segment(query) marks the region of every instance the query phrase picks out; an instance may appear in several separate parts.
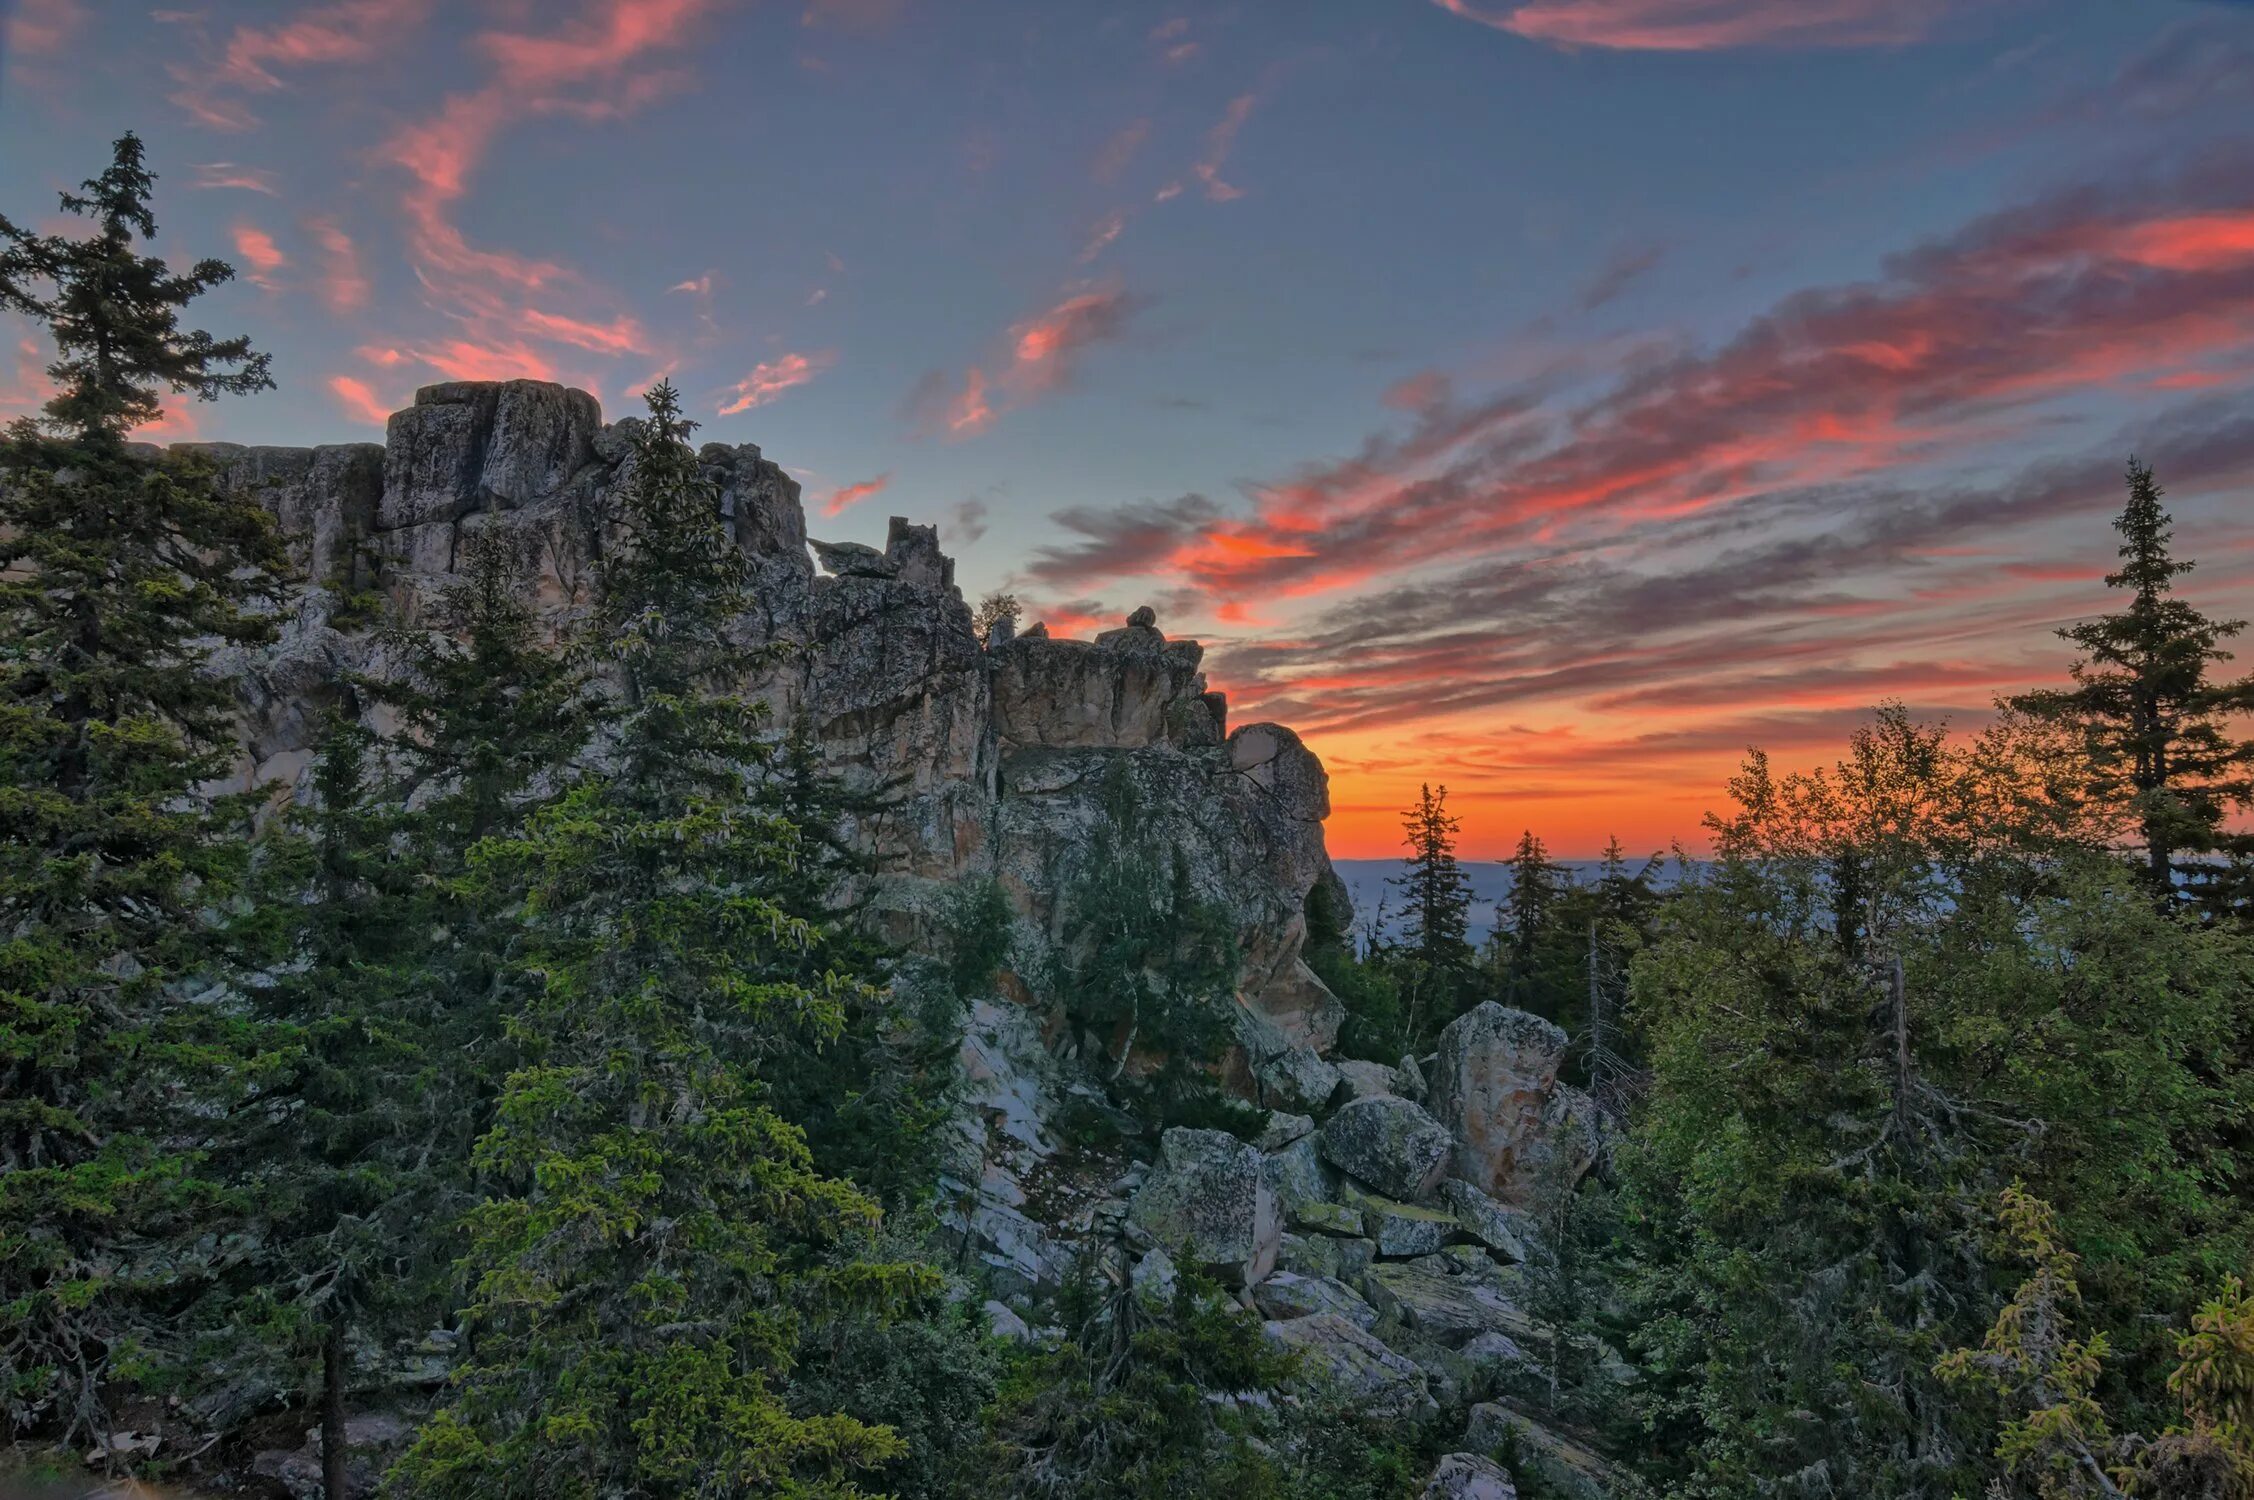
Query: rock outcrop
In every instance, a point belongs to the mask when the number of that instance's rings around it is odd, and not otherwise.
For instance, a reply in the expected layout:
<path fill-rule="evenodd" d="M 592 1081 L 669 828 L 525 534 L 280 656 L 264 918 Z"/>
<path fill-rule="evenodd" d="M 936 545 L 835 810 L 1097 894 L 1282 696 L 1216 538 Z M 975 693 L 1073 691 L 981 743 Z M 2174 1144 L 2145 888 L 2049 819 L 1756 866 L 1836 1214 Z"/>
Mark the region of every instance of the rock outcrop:
<path fill-rule="evenodd" d="M 868 868 L 841 896 L 891 940 L 931 947 L 963 882 L 993 880 L 1013 909 L 1012 953 L 993 994 L 975 1000 L 963 1042 L 955 1147 L 935 1208 L 1011 1337 L 1045 1338 L 1037 1305 L 1099 1246 L 1139 1299 L 1164 1304 L 1192 1273 L 1221 1280 L 1298 1361 L 1306 1384 L 1369 1413 L 1420 1416 L 1521 1369 L 1544 1332 L 1521 1308 L 1519 1263 L 1534 1253 L 1536 1184 L 1585 1170 L 1597 1136 L 1587 1098 L 1557 1082 L 1565 1037 L 1536 1017 L 1485 1004 L 1449 1027 L 1434 1058 L 1390 1064 L 1332 1059 L 1341 1006 L 1304 960 L 1309 893 L 1337 885 L 1322 842 L 1329 795 L 1321 763 L 1288 727 L 1230 724 L 1194 641 L 1168 639 L 1147 607 L 1091 641 L 999 629 L 981 641 L 934 528 L 893 519 L 883 547 L 808 538 L 797 485 L 753 445 L 708 445 L 698 458 L 758 584 L 745 642 L 775 648 L 745 691 L 806 739 L 853 807 L 840 829 Z M 371 592 L 409 623 L 426 619 L 482 532 L 516 540 L 541 617 L 560 633 L 586 604 L 632 453 L 628 423 L 604 424 L 593 398 L 550 384 L 433 385 L 390 421 L 386 444 L 301 449 L 197 445 L 228 485 L 260 495 L 279 518 L 306 583 L 273 644 L 221 658 L 242 699 L 240 787 L 303 791 L 321 719 L 358 702 L 350 681 L 388 669 Z M 1055 1025 L 1072 903 L 1123 780 L 1134 792 L 1142 833 L 1173 854 L 1195 898 L 1225 915 L 1241 954 L 1228 1085 L 1269 1112 L 1244 1133 L 1170 1129 L 1150 1162 L 1129 1120 L 1110 1146 L 1065 1123 L 1117 1112 Z M 1478 1455 L 1453 1455 L 1434 1478 L 1442 1495 L 1508 1494 Z"/>

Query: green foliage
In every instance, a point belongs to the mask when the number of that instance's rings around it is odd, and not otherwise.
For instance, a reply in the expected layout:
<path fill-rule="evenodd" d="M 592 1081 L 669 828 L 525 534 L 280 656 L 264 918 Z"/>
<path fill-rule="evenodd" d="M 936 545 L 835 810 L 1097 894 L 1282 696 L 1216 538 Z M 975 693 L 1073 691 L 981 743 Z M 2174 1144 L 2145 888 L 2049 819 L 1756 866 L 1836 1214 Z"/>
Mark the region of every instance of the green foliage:
<path fill-rule="evenodd" d="M 859 979 L 806 964 L 825 932 L 789 909 L 803 898 L 802 834 L 784 817 L 743 804 L 747 770 L 761 755 L 756 712 L 725 685 L 746 663 L 728 628 L 747 603 L 746 562 L 723 532 L 713 491 L 700 478 L 670 386 L 654 389 L 621 508 L 626 547 L 605 562 L 588 645 L 610 673 L 620 706 L 605 730 L 609 766 L 534 815 L 519 837 L 486 840 L 472 854 L 472 886 L 524 892 L 513 962 L 536 986 L 509 1027 L 524 1060 L 507 1081 L 475 1160 L 494 1191 L 468 1218 L 471 1359 L 395 1474 L 406 1494 L 590 1496 L 719 1493 L 861 1494 L 853 1475 L 902 1451 L 894 1434 L 841 1415 L 793 1413 L 782 1395 L 807 1310 L 890 1306 L 932 1290 L 929 1270 L 839 1254 L 879 1221 L 874 1201 L 816 1168 L 802 1132 L 767 1103 L 760 1076 L 836 1036 Z"/>
<path fill-rule="evenodd" d="M 265 361 L 244 342 L 179 329 L 180 310 L 231 272 L 212 261 L 179 276 L 133 247 L 155 233 L 140 142 L 129 134 L 116 143 L 112 166 L 61 205 L 95 224 L 90 237 L 33 234 L 0 219 L 0 304 L 43 325 L 59 350 L 44 418 L 16 423 L 0 441 L 0 929 L 0 1217 L 0 1411 L 10 1432 L 37 1427 L 69 1441 L 103 1429 L 111 1384 L 154 1380 L 176 1348 L 182 1309 L 231 1246 L 223 1234 L 240 1209 L 197 1170 L 214 1113 L 226 1109 L 248 1037 L 212 980 L 228 968 L 229 938 L 212 914 L 231 900 L 245 867 L 248 799 L 196 797 L 234 765 L 230 687 L 205 669 L 215 648 L 263 641 L 282 554 L 261 509 L 218 492 L 208 466 L 133 453 L 125 433 L 158 414 L 162 389 L 207 397 L 266 388 Z"/>
<path fill-rule="evenodd" d="M 1166 847 L 1145 827 L 1141 796 L 1124 762 L 1109 772 L 1101 792 L 1106 821 L 1097 828 L 1080 875 L 1066 895 L 1065 968 L 1061 983 L 1065 1013 L 1087 1036 L 1089 1053 L 1110 1058 L 1109 1086 L 1133 1099 L 1147 1118 L 1160 1125 L 1239 1123 L 1241 1111 L 1222 1101 L 1208 1069 L 1234 1037 L 1239 950 L 1226 912 L 1196 895 L 1180 851 Z"/>
<path fill-rule="evenodd" d="M 2211 857 L 2221 853 L 2243 860 L 2254 851 L 2254 838 L 2226 829 L 2228 814 L 2254 803 L 2254 741 L 2235 736 L 2233 720 L 2254 710 L 2254 676 L 2222 683 L 2210 680 L 2210 669 L 2231 660 L 2219 643 L 2241 632 L 2245 622 L 2213 619 L 2173 593 L 2175 580 L 2193 569 L 2191 560 L 2176 561 L 2169 549 L 2172 525 L 2151 468 L 2131 458 L 2127 472 L 2128 501 L 2116 522 L 2123 565 L 2105 581 L 2131 595 L 2126 609 L 2058 632 L 2086 654 L 2073 668 L 2075 688 L 2034 693 L 2017 700 L 2022 709 L 2075 731 L 2086 755 L 2086 796 L 2127 816 L 2138 830 L 2153 885 L 2173 897 L 2179 876 L 2203 884 L 2218 873 Z M 2229 910 L 2232 897 L 2226 890 L 2214 905 Z"/>
<path fill-rule="evenodd" d="M 2157 1397 L 2163 1366 L 2147 1323 L 2247 1253 L 2246 1214 L 2231 1195 L 2247 1085 L 2241 1060 L 2254 972 L 2240 939 L 2159 912 L 2104 853 L 2059 842 L 2040 778 L 2010 728 L 1963 747 L 1887 708 L 1830 771 L 1773 781 L 1757 756 L 1733 787 L 1739 811 L 1714 821 L 1716 867 L 1664 906 L 1657 944 L 1636 964 L 1632 1013 L 1648 1044 L 1653 1082 L 1623 1161 L 1627 1206 L 1645 1246 L 1642 1285 L 1653 1426 L 1699 1433 L 1689 1463 L 1659 1465 L 1659 1476 L 1700 1494 L 1839 1492 L 1945 1496 L 1979 1487 L 1986 1454 L 1963 1403 L 1937 1387 L 1934 1362 L 1976 1335 L 1996 1294 L 1980 1242 L 1986 1204 L 2015 1176 L 2049 1200 L 2082 1264 L 2088 1308 L 2125 1360 L 2117 1373 L 2133 1412 Z"/>
<path fill-rule="evenodd" d="M 1394 959 L 1404 1008 L 1406 1040 L 1410 1048 L 1420 1048 L 1429 1033 L 1453 1018 L 1465 997 L 1475 955 L 1467 938 L 1471 887 L 1455 856 L 1455 835 L 1461 824 L 1446 811 L 1446 789 L 1423 785 L 1417 805 L 1403 814 L 1404 841 L 1410 852 L 1402 874 L 1389 882 L 1401 890 L 1405 905 L 1404 933 Z"/>

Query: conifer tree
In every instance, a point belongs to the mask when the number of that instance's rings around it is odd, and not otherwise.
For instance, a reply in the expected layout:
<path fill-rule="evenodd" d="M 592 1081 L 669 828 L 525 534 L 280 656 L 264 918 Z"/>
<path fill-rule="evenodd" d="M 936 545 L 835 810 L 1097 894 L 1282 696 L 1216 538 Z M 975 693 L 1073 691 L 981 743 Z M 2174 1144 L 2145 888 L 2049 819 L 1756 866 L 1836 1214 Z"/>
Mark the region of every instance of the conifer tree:
<path fill-rule="evenodd" d="M 217 924 L 205 919 L 244 868 L 246 805 L 198 795 L 233 764 L 230 687 L 204 670 L 214 647 L 260 641 L 281 555 L 268 518 L 254 501 L 220 493 L 207 467 L 133 451 L 127 434 L 159 415 L 166 393 L 206 399 L 270 388 L 266 358 L 246 342 L 180 328 L 182 310 L 233 272 L 214 259 L 179 274 L 135 246 L 155 233 L 142 143 L 130 134 L 116 141 L 109 169 L 61 199 L 65 212 L 92 221 L 88 236 L 34 233 L 0 218 L 0 305 L 42 324 L 56 343 L 53 398 L 0 439 L 0 855 L 0 1372 L 0 1409 L 10 1430 L 41 1427 L 71 1439 L 101 1431 L 111 1385 L 151 1374 L 227 1222 L 216 1191 L 195 1169 L 235 1037 L 222 1007 L 182 998 L 191 982 L 219 977 L 224 959 Z"/>
<path fill-rule="evenodd" d="M 2225 830 L 2228 814 L 2254 802 L 2254 740 L 2234 736 L 2231 720 L 2254 711 L 2254 677 L 2217 683 L 2209 672 L 2231 658 L 2219 644 L 2243 630 L 2245 621 L 2213 619 L 2174 593 L 2175 580 L 2195 567 L 2171 554 L 2172 522 L 2151 468 L 2131 458 L 2126 473 L 2128 500 L 2116 521 L 2123 566 L 2106 577 L 2108 586 L 2130 594 L 2125 609 L 2059 631 L 2085 654 L 2073 667 L 2074 688 L 2023 695 L 2015 704 L 2031 714 L 2077 728 L 2087 750 L 2091 798 L 2129 811 L 2139 829 L 2148 877 L 2156 889 L 2173 896 L 2179 875 L 2204 885 L 2220 871 L 2200 856 L 2248 856 L 2254 840 Z"/>
<path fill-rule="evenodd" d="M 261 882 L 278 926 L 273 980 L 257 992 L 272 1057 L 232 1149 L 234 1169 L 267 1208 L 268 1223 L 234 1317 L 257 1320 L 262 1340 L 220 1339 L 211 1356 L 216 1369 L 277 1357 L 320 1397 L 326 1493 L 344 1498 L 342 1426 L 355 1349 L 451 1322 L 444 1295 L 452 1225 L 476 1198 L 471 1156 L 503 1073 L 503 1015 L 516 998 L 499 960 L 516 891 L 504 882 L 473 895 L 465 883 L 470 851 L 486 839 L 520 833 L 524 820 L 567 786 L 592 722 L 584 672 L 543 639 L 529 601 L 522 550 L 501 532 L 483 530 L 468 543 L 463 579 L 438 598 L 429 630 L 394 621 L 386 632 L 394 671 L 350 684 L 350 697 L 391 709 L 399 732 L 382 745 L 353 717 L 331 724 L 308 800 L 265 841 Z"/>
<path fill-rule="evenodd" d="M 1474 955 L 1467 937 L 1471 889 L 1454 853 L 1459 821 L 1446 811 L 1446 788 L 1423 784 L 1417 804 L 1403 814 L 1404 841 L 1410 852 L 1402 874 L 1388 882 L 1404 893 L 1404 930 L 1398 956 L 1405 969 L 1404 985 L 1412 1046 L 1421 1045 L 1426 1027 L 1451 1018 Z"/>
<path fill-rule="evenodd" d="M 1549 858 L 1544 842 L 1528 830 L 1523 833 L 1508 863 L 1513 885 L 1503 903 L 1495 939 L 1507 1005 L 1523 1005 L 1534 989 L 1544 946 L 1552 937 L 1560 906 L 1571 887 L 1565 868 Z"/>
<path fill-rule="evenodd" d="M 507 1082 L 476 1159 L 497 1190 L 469 1219 L 472 1357 L 398 1471 L 406 1492 L 432 1496 L 856 1495 L 852 1474 L 899 1451 L 891 1433 L 843 1417 L 793 1414 L 781 1395 L 803 1310 L 820 1299 L 888 1299 L 927 1289 L 929 1273 L 852 1258 L 841 1247 L 876 1224 L 875 1203 L 816 1170 L 802 1135 L 765 1101 L 760 1075 L 836 1034 L 849 975 L 804 976 L 801 954 L 825 939 L 819 925 L 788 912 L 803 841 L 785 818 L 744 805 L 748 772 L 768 753 L 756 708 L 730 689 L 750 663 L 730 631 L 748 603 L 748 563 L 722 527 L 715 490 L 701 477 L 671 385 L 653 388 L 616 517 L 619 545 L 603 566 L 586 645 L 617 695 L 597 774 L 536 814 L 520 836 L 488 840 L 475 854 L 474 882 L 521 882 L 523 919 L 514 962 L 535 987 L 511 1027 L 525 1060 Z"/>

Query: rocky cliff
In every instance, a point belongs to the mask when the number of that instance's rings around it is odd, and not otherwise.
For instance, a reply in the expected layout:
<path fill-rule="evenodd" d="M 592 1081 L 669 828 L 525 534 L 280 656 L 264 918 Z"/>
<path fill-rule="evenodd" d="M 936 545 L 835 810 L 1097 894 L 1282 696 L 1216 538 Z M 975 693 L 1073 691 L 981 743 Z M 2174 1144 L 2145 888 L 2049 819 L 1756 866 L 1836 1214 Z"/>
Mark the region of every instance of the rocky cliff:
<path fill-rule="evenodd" d="M 1526 1209 L 1545 1184 L 1586 1170 L 1597 1131 L 1586 1099 L 1556 1081 L 1565 1038 L 1545 1022 L 1488 1004 L 1458 1021 L 1433 1057 L 1390 1066 L 1329 1060 L 1341 1007 L 1304 960 L 1308 896 L 1333 876 L 1322 840 L 1329 799 L 1323 767 L 1288 727 L 1228 724 L 1224 698 L 1207 687 L 1197 641 L 1167 638 L 1146 608 L 1092 641 L 1003 632 L 982 643 L 934 528 L 894 518 L 884 549 L 809 539 L 798 486 L 754 446 L 710 445 L 699 456 L 759 585 L 746 642 L 778 648 L 749 691 L 809 738 L 856 808 L 841 831 L 868 859 L 861 889 L 841 893 L 896 942 L 926 943 L 960 881 L 994 879 L 1017 913 L 1011 962 L 964 1036 L 960 1148 L 944 1191 L 944 1217 L 1009 1327 L 1092 1249 L 1153 1295 L 1189 1264 L 1233 1286 L 1316 1376 L 1370 1406 L 1416 1412 L 1494 1392 L 1530 1360 L 1518 1268 L 1538 1230 Z M 479 530 L 513 533 L 537 562 L 527 586 L 559 632 L 584 602 L 630 447 L 625 424 L 605 424 L 592 397 L 547 383 L 432 385 L 389 421 L 385 443 L 300 449 L 189 444 L 278 516 L 305 581 L 274 645 L 225 659 L 242 692 L 242 786 L 301 790 L 322 716 L 350 702 L 349 678 L 387 670 L 370 594 L 411 622 L 448 583 Z M 1146 836 L 1175 851 L 1197 899 L 1225 913 L 1242 954 L 1229 1085 L 1272 1112 L 1257 1143 L 1210 1131 L 1169 1130 L 1151 1162 L 1073 1148 L 1060 1124 L 1074 1101 L 1103 1107 L 1102 1090 L 1060 1053 L 1051 984 L 1076 888 L 1119 777 L 1132 781 Z"/>

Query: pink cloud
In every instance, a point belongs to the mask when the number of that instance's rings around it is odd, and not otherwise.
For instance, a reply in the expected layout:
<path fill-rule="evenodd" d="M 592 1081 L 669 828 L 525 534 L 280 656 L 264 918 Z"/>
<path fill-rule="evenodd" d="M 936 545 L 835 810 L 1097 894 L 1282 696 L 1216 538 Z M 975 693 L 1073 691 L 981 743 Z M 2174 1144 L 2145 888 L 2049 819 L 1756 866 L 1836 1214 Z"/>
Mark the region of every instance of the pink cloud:
<path fill-rule="evenodd" d="M 387 423 L 393 409 L 379 399 L 366 383 L 350 375 L 331 375 L 326 383 L 340 407 L 357 420 L 381 427 Z"/>
<path fill-rule="evenodd" d="M 869 480 L 843 486 L 831 492 L 822 504 L 822 514 L 826 517 L 835 517 L 850 507 L 885 490 L 889 483 L 889 472 Z"/>
<path fill-rule="evenodd" d="M 1204 154 L 1193 168 L 1194 175 L 1204 184 L 1206 198 L 1216 202 L 1231 201 L 1243 196 L 1242 190 L 1225 181 L 1220 174 L 1233 147 L 1236 137 L 1257 106 L 1259 96 L 1248 92 L 1231 100 L 1221 120 L 1209 133 Z"/>
<path fill-rule="evenodd" d="M 411 357 L 455 381 L 502 381 L 516 379 L 554 381 L 558 379 L 555 367 L 539 354 L 522 344 L 485 345 L 462 338 L 415 350 Z"/>
<path fill-rule="evenodd" d="M 275 196 L 274 175 L 271 171 L 230 162 L 198 163 L 194 168 L 196 175 L 191 184 L 194 188 L 210 190 L 244 190 Z"/>
<path fill-rule="evenodd" d="M 1130 165 L 1149 135 L 1151 123 L 1147 118 L 1138 118 L 1114 133 L 1099 152 L 1091 170 L 1096 181 L 1105 185 L 1115 181 Z"/>
<path fill-rule="evenodd" d="M 792 352 L 758 365 L 732 388 L 734 399 L 718 406 L 719 415 L 732 415 L 767 404 L 788 390 L 809 382 L 835 363 L 835 353 L 823 352 L 808 354 Z"/>
<path fill-rule="evenodd" d="M 231 231 L 232 241 L 239 257 L 249 265 L 247 280 L 270 291 L 277 287 L 272 274 L 287 264 L 287 258 L 267 232 L 247 224 L 236 224 Z"/>
<path fill-rule="evenodd" d="M 639 323 L 631 317 L 622 316 L 605 323 L 596 323 L 527 307 L 521 314 L 520 327 L 529 334 L 555 343 L 566 344 L 604 354 L 616 354 L 648 352 L 646 337 Z"/>
<path fill-rule="evenodd" d="M 1103 217 L 1095 226 L 1077 259 L 1082 265 L 1092 262 L 1120 237 L 1126 225 L 1126 217 L 1123 211 L 1115 209 Z"/>
<path fill-rule="evenodd" d="M 1013 390 L 1022 396 L 1045 394 L 1068 383 L 1075 371 L 1079 355 L 1089 346 L 1117 337 L 1136 304 L 1118 288 L 1085 291 L 1070 295 L 1040 314 L 1010 328 L 1011 358 L 1008 378 Z"/>
<path fill-rule="evenodd" d="M 321 250 L 323 260 L 320 285 L 322 298 L 332 311 L 341 314 L 357 312 L 365 305 L 369 289 L 354 242 L 332 219 L 323 218 L 307 222 L 306 229 Z"/>
<path fill-rule="evenodd" d="M 1477 0 L 1433 0 L 1442 8 L 1469 21 L 1563 48 L 1670 51 L 1700 51 L 1750 47 L 1857 47 L 1901 45 L 1924 38 L 1951 7 L 1952 0 L 1542 0 L 1519 4 L 1490 4 Z"/>
<path fill-rule="evenodd" d="M 18 0 L 0 31 L 0 50 L 12 58 L 51 57 L 63 51 L 86 21 L 86 13 L 79 0 Z"/>

